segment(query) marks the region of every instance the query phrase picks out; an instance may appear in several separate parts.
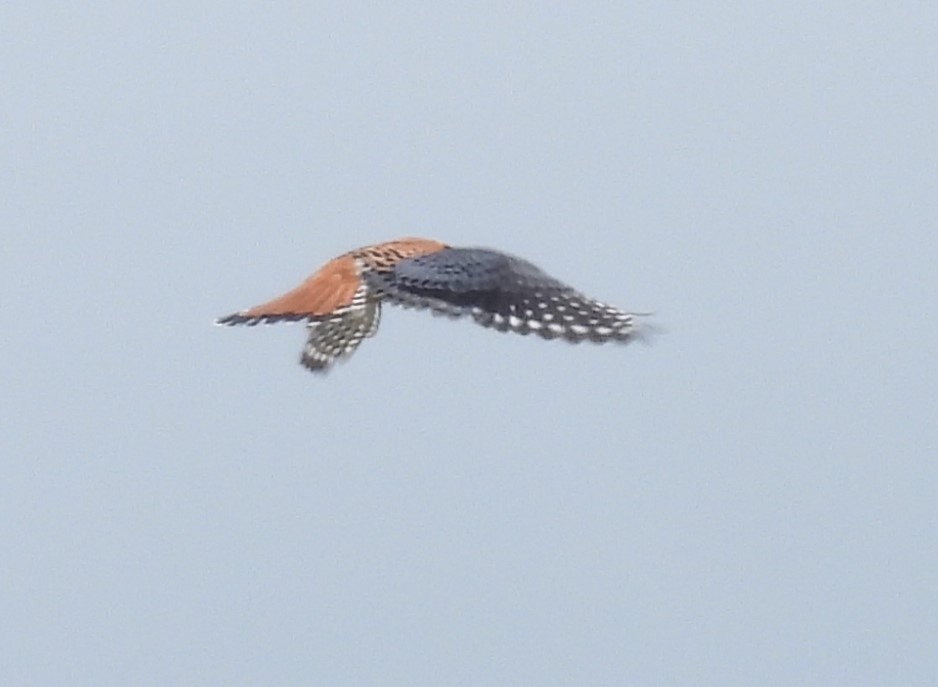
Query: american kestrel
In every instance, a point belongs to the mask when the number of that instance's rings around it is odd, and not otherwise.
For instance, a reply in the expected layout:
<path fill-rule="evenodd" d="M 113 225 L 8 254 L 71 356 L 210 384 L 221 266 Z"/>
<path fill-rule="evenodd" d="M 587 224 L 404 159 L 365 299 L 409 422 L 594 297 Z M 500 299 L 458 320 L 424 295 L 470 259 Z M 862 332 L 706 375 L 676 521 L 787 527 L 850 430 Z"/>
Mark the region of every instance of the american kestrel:
<path fill-rule="evenodd" d="M 313 372 L 326 371 L 335 360 L 351 355 L 364 339 L 376 334 L 383 301 L 409 308 L 425 309 L 452 317 L 471 316 L 479 325 L 526 335 L 532 333 L 546 339 L 560 338 L 570 342 L 630 342 L 639 332 L 636 327 L 637 314 L 623 311 L 585 296 L 525 260 L 493 250 L 478 248 L 456 248 L 431 239 L 407 238 L 358 248 L 332 259 L 294 289 L 270 301 L 215 320 L 219 326 L 305 320 L 310 333 L 299 362 Z"/>

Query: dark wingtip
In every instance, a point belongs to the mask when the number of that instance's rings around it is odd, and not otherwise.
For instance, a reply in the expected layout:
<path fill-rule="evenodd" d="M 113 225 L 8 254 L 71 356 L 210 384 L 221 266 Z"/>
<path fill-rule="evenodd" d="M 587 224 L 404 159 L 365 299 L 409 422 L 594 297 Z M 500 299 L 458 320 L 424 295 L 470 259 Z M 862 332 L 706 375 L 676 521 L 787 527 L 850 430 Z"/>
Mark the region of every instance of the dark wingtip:
<path fill-rule="evenodd" d="M 326 375 L 331 369 L 333 361 L 322 361 L 303 355 L 299 361 L 300 365 L 309 371 L 317 375 Z"/>

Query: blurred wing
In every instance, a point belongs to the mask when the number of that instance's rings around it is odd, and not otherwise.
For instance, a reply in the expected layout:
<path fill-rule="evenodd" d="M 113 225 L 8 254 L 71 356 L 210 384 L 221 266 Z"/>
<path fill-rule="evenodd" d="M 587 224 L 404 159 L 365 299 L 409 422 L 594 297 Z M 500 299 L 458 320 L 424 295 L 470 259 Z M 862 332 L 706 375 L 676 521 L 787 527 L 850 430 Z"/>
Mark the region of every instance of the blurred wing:
<path fill-rule="evenodd" d="M 568 285 L 552 277 L 523 259 L 486 249 L 446 248 L 433 253 L 400 261 L 390 270 L 375 272 L 373 286 L 392 302 L 409 307 L 424 308 L 454 316 L 471 315 L 476 322 L 487 327 L 524 334 L 534 333 L 547 339 L 561 337 L 571 341 L 591 340 L 599 342 L 630 339 L 634 328 L 632 315 L 584 296 Z"/>
<path fill-rule="evenodd" d="M 380 303 L 371 301 L 360 307 L 353 307 L 340 314 L 319 322 L 308 324 L 309 335 L 300 358 L 301 364 L 311 371 L 318 372 L 325 371 L 335 360 L 351 355 L 364 339 L 373 336 L 377 330 L 380 318 Z"/>

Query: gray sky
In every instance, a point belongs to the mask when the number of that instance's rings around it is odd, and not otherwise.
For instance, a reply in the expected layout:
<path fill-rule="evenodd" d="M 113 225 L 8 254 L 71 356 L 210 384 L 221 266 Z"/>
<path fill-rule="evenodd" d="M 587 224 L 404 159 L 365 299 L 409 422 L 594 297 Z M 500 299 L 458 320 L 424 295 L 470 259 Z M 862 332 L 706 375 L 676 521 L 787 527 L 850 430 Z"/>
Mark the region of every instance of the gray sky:
<path fill-rule="evenodd" d="M 707 3 L 426 4 L 100 3 L 18 3 L 0 8 L 2 83 L 2 393 L 0 397 L 0 683 L 7 685 L 934 685 L 938 671 L 938 361 L 938 234 L 938 10 L 931 2 Z M 210 326 L 214 317 L 274 296 L 344 249 L 410 234 L 516 252 L 593 296 L 625 308 L 655 311 L 666 332 L 650 346 L 572 347 L 388 309 L 378 336 L 326 378 L 314 378 L 296 363 L 305 332 L 298 326 L 227 330 Z"/>

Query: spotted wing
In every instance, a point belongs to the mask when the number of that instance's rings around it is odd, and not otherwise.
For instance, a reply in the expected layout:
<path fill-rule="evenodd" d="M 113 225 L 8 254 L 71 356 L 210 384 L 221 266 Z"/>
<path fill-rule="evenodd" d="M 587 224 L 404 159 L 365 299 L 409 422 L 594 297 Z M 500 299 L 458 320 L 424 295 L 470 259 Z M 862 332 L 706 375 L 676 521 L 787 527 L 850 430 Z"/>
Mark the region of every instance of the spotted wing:
<path fill-rule="evenodd" d="M 589 298 L 523 259 L 486 249 L 445 248 L 433 253 L 402 260 L 389 269 L 368 275 L 373 287 L 392 302 L 409 307 L 424 308 L 454 316 L 471 315 L 477 323 L 503 331 L 513 331 L 523 334 L 534 333 L 547 339 L 561 337 L 571 341 L 591 340 L 599 342 L 630 339 L 634 329 L 633 315 Z"/>
<path fill-rule="evenodd" d="M 333 317 L 308 324 L 309 334 L 300 358 L 301 365 L 314 372 L 322 372 L 338 359 L 351 355 L 364 339 L 373 336 L 377 331 L 380 319 L 380 302 L 370 301 L 359 307 L 353 307 Z"/>

